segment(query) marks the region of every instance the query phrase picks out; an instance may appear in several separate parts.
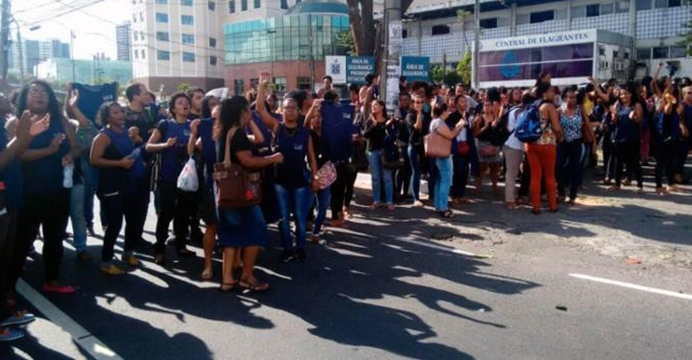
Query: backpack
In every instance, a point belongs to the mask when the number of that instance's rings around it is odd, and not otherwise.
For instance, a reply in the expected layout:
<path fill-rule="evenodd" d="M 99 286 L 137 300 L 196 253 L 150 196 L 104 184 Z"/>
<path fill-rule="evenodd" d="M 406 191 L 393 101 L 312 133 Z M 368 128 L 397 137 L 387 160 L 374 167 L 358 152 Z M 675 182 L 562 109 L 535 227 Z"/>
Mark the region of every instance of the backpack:
<path fill-rule="evenodd" d="M 522 142 L 531 143 L 540 139 L 544 130 L 540 124 L 540 117 L 539 108 L 544 102 L 540 100 L 529 105 L 525 111 L 519 116 L 514 132 L 517 139 Z"/>

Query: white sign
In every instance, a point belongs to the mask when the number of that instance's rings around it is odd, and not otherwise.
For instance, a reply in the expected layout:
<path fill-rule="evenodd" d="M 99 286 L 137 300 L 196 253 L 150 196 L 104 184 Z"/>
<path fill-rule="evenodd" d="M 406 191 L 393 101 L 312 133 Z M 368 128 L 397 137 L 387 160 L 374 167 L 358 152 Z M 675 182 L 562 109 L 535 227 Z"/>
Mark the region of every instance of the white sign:
<path fill-rule="evenodd" d="M 480 43 L 480 52 L 515 49 L 543 47 L 549 46 L 588 43 L 596 42 L 597 38 L 597 30 L 593 29 L 585 30 L 554 33 L 515 37 L 482 40 Z"/>
<path fill-rule="evenodd" d="M 394 112 L 398 107 L 398 101 L 400 92 L 399 91 L 399 81 L 398 77 L 387 77 L 387 91 L 385 101 L 389 116 L 393 116 Z"/>
<path fill-rule="evenodd" d="M 402 27 L 402 22 L 400 21 L 391 21 L 389 24 L 389 45 L 399 45 L 403 44 Z"/>
<path fill-rule="evenodd" d="M 331 76 L 333 80 L 333 84 L 346 84 L 346 57 L 342 56 L 325 56 L 325 70 L 326 75 Z"/>

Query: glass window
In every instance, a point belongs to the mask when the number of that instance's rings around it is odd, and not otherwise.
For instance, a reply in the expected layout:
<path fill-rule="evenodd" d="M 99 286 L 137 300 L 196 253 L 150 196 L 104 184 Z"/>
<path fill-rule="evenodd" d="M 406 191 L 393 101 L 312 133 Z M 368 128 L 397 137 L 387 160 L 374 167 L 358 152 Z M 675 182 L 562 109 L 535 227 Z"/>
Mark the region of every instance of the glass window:
<path fill-rule="evenodd" d="M 586 17 L 586 7 L 584 6 L 578 6 L 576 7 L 572 7 L 571 12 L 572 19 L 573 18 L 579 18 Z"/>
<path fill-rule="evenodd" d="M 210 65 L 212 66 L 216 66 L 218 62 L 218 58 L 215 56 L 210 56 Z"/>
<path fill-rule="evenodd" d="M 673 58 L 683 58 L 687 57 L 687 48 L 684 46 L 671 46 L 670 51 L 670 57 Z"/>
<path fill-rule="evenodd" d="M 192 25 L 194 24 L 194 20 L 193 16 L 189 15 L 182 15 L 181 18 L 181 23 L 184 25 Z"/>
<path fill-rule="evenodd" d="M 669 48 L 667 47 L 654 47 L 652 53 L 653 51 L 653 59 L 665 59 L 669 58 Z"/>
<path fill-rule="evenodd" d="M 620 53 L 619 50 L 613 50 L 613 58 L 618 58 Z"/>
<path fill-rule="evenodd" d="M 566 19 L 567 17 L 567 10 L 565 9 L 557 9 L 559 10 L 555 10 L 555 19 L 558 20 Z"/>
<path fill-rule="evenodd" d="M 144 34 L 144 32 L 140 31 L 140 39 L 142 40 L 146 40 Z"/>
<path fill-rule="evenodd" d="M 441 35 L 448 34 L 450 33 L 450 29 L 449 26 L 445 25 L 437 25 L 432 27 L 432 35 Z"/>
<path fill-rule="evenodd" d="M 408 30 L 406 29 L 402 29 L 402 38 L 408 38 Z"/>
<path fill-rule="evenodd" d="M 137 19 L 136 14 L 133 14 L 133 22 L 136 23 L 137 21 Z"/>
<path fill-rule="evenodd" d="M 248 9 L 248 0 L 241 0 L 241 11 L 247 11 Z"/>
<path fill-rule="evenodd" d="M 146 53 L 145 49 L 142 49 L 141 52 L 141 57 L 142 59 L 146 59 Z"/>
<path fill-rule="evenodd" d="M 281 0 L 281 6 L 280 4 L 281 9 L 288 9 L 288 1 L 286 0 Z"/>
<path fill-rule="evenodd" d="M 636 51 L 636 55 L 638 60 L 647 60 L 651 58 L 651 48 L 637 48 Z"/>
<path fill-rule="evenodd" d="M 133 40 L 136 41 L 137 41 L 137 32 L 133 32 Z"/>
<path fill-rule="evenodd" d="M 167 32 L 162 32 L 158 31 L 157 33 L 156 31 L 156 39 L 160 41 L 169 41 L 169 33 Z"/>
<path fill-rule="evenodd" d="M 168 2 L 168 0 L 156 0 L 156 3 L 159 4 L 167 4 Z"/>
<path fill-rule="evenodd" d="M 187 62 L 194 63 L 195 61 L 195 54 L 191 52 L 183 52 L 182 55 L 183 62 Z"/>
<path fill-rule="evenodd" d="M 555 15 L 555 11 L 554 10 L 550 10 L 548 11 L 534 12 L 530 14 L 530 23 L 542 23 L 542 22 L 554 20 Z"/>
<path fill-rule="evenodd" d="M 488 19 L 481 19 L 480 22 L 480 27 L 483 29 L 488 29 L 497 28 L 498 26 L 497 22 L 497 18 L 492 18 Z"/>
<path fill-rule="evenodd" d="M 230 0 L 228 4 L 229 8 L 229 13 L 231 14 L 235 13 L 235 0 Z"/>
<path fill-rule="evenodd" d="M 610 3 L 608 4 L 601 4 L 600 11 L 601 15 L 603 15 L 612 14 L 614 11 L 614 4 Z"/>
<path fill-rule="evenodd" d="M 274 85 L 275 83 L 276 91 L 280 92 L 284 92 L 285 91 L 287 86 L 286 79 L 285 77 L 274 77 L 273 80 Z"/>
<path fill-rule="evenodd" d="M 209 1 L 208 4 L 208 9 L 211 11 L 215 11 L 216 7 L 216 3 L 213 1 Z"/>
<path fill-rule="evenodd" d="M 681 5 L 681 0 L 668 0 L 668 6 L 669 8 L 676 7 L 680 7 Z"/>
<path fill-rule="evenodd" d="M 194 44 L 195 42 L 194 35 L 192 34 L 182 34 L 182 43 L 185 44 Z"/>
<path fill-rule="evenodd" d="M 259 9 L 261 6 L 261 0 L 254 0 L 254 7 L 255 9 Z"/>
<path fill-rule="evenodd" d="M 603 47 L 599 47 L 598 50 L 599 55 L 601 56 L 605 56 L 605 48 Z"/>
<path fill-rule="evenodd" d="M 529 24 L 530 19 L 529 14 L 518 14 L 516 18 L 517 25 L 528 24 Z M 468 28 L 465 24 L 464 28 Z"/>
<path fill-rule="evenodd" d="M 210 37 L 209 40 L 209 47 L 214 48 L 216 48 L 217 40 L 216 38 Z"/>
<path fill-rule="evenodd" d="M 636 10 L 648 10 L 652 8 L 652 0 L 635 0 L 636 2 L 635 4 Z"/>
<path fill-rule="evenodd" d="M 193 4 L 193 0 L 181 0 L 181 5 L 184 6 L 192 6 Z"/>
<path fill-rule="evenodd" d="M 240 79 L 235 79 L 234 82 L 234 86 L 235 94 L 238 95 L 243 95 L 244 93 L 244 80 Z"/>
<path fill-rule="evenodd" d="M 169 51 L 157 50 L 157 60 L 168 61 L 170 60 L 170 53 Z"/>
<path fill-rule="evenodd" d="M 136 50 L 134 51 L 135 59 L 139 59 L 139 52 Z"/>
<path fill-rule="evenodd" d="M 595 17 L 600 15 L 600 5 L 598 4 L 594 4 L 590 5 L 587 5 L 586 8 L 586 17 Z"/>
<path fill-rule="evenodd" d="M 156 22 L 159 23 L 168 23 L 168 14 L 164 13 L 156 13 Z"/>
<path fill-rule="evenodd" d="M 654 7 L 657 8 L 667 8 L 668 6 L 668 0 L 654 0 Z"/>

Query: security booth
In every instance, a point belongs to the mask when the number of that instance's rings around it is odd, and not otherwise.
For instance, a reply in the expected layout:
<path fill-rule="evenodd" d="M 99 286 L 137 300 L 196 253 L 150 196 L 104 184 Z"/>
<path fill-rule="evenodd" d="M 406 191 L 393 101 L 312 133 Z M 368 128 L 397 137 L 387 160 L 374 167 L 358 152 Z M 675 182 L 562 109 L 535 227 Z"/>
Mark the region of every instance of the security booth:
<path fill-rule="evenodd" d="M 561 86 L 585 83 L 590 75 L 599 80 L 615 79 L 624 80 L 630 78 L 634 39 L 627 36 L 607 31 L 595 29 L 583 30 L 505 38 L 480 40 L 478 74 L 479 88 L 503 87 L 529 87 L 534 85 L 540 73 L 549 73 L 552 78 L 552 84 Z"/>

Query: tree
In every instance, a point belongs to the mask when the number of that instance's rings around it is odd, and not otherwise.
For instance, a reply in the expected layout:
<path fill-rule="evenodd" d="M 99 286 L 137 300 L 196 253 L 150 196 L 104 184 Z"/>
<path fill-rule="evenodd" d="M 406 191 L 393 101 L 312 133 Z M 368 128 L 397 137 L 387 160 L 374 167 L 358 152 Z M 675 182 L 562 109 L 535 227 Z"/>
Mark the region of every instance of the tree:
<path fill-rule="evenodd" d="M 445 68 L 440 65 L 432 65 L 430 73 L 432 78 L 431 80 L 436 83 L 443 83 L 451 87 L 462 81 L 459 74 L 454 70 L 449 68 Z"/>
<path fill-rule="evenodd" d="M 355 55 L 356 53 L 353 34 L 352 30 L 347 31 L 342 31 L 335 34 L 334 44 L 335 44 L 338 55 Z"/>
<path fill-rule="evenodd" d="M 684 37 L 678 44 L 687 47 L 687 55 L 692 57 L 692 20 L 690 20 L 680 25 L 685 29 L 680 35 Z M 683 3 L 687 5 L 692 5 L 692 0 L 684 0 Z"/>
<path fill-rule="evenodd" d="M 192 88 L 192 87 L 190 84 L 186 83 L 180 83 L 182 84 L 178 85 L 177 90 L 180 92 L 186 92 Z"/>
<path fill-rule="evenodd" d="M 349 9 L 349 20 L 354 44 L 355 54 L 361 56 L 376 56 L 381 51 L 381 47 L 376 46 L 384 40 L 384 32 L 381 25 L 376 28 L 373 13 L 373 0 L 347 0 L 347 4 Z M 402 14 L 409 8 L 413 0 L 401 0 L 401 10 Z"/>
<path fill-rule="evenodd" d="M 472 79 L 472 61 L 471 52 L 467 50 L 464 54 L 460 62 L 457 64 L 456 71 L 460 78 L 463 84 L 470 84 Z"/>

